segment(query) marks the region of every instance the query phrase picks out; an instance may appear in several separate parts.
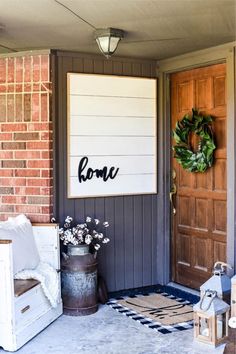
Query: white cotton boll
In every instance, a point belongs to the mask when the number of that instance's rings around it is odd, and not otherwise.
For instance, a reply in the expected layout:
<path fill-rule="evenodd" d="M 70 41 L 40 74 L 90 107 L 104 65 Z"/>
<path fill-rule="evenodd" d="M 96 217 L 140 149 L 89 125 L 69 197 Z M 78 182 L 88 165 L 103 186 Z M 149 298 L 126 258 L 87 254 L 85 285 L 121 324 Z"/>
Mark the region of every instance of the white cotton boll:
<path fill-rule="evenodd" d="M 73 244 L 73 237 L 69 236 L 68 235 L 67 240 L 68 242 L 72 242 Z"/>
<path fill-rule="evenodd" d="M 72 223 L 70 222 L 74 219 L 72 217 L 68 216 L 67 216 L 65 220 L 65 223 Z"/>
<path fill-rule="evenodd" d="M 98 234 L 97 233 L 98 237 L 99 240 L 103 239 L 104 236 L 103 233 L 99 233 Z"/>
<path fill-rule="evenodd" d="M 99 219 L 94 219 L 96 225 L 100 223 Z"/>
<path fill-rule="evenodd" d="M 111 240 L 108 238 L 103 238 L 105 239 L 101 242 L 105 244 L 109 242 Z"/>
<path fill-rule="evenodd" d="M 99 244 L 95 244 L 94 247 L 97 252 L 100 248 L 100 245 Z"/>
<path fill-rule="evenodd" d="M 88 234 L 87 236 L 86 234 L 85 241 L 86 244 L 90 244 L 92 241 L 92 236 Z"/>
<path fill-rule="evenodd" d="M 104 228 L 105 227 L 109 227 L 109 223 L 106 221 L 104 222 L 103 223 Z"/>
<path fill-rule="evenodd" d="M 82 223 L 80 225 L 79 223 L 76 227 L 79 229 L 83 230 L 86 226 L 86 224 Z"/>
<path fill-rule="evenodd" d="M 91 222 L 92 221 L 91 217 L 87 216 L 86 218 L 86 222 Z"/>
<path fill-rule="evenodd" d="M 78 243 L 83 243 L 83 235 L 79 234 L 77 236 Z"/>
<path fill-rule="evenodd" d="M 71 237 L 72 235 L 72 234 L 71 230 L 66 230 L 64 233 L 65 237 Z"/>

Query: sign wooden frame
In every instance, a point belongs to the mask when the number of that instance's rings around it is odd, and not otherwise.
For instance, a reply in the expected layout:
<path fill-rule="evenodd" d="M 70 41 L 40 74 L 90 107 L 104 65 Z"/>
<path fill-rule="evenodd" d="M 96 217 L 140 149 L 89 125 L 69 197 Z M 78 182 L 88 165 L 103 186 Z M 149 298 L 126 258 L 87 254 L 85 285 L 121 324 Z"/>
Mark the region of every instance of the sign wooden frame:
<path fill-rule="evenodd" d="M 121 76 L 68 73 L 67 78 L 67 193 L 69 198 L 106 197 L 104 196 L 151 194 L 157 193 L 157 88 L 156 79 Z"/>

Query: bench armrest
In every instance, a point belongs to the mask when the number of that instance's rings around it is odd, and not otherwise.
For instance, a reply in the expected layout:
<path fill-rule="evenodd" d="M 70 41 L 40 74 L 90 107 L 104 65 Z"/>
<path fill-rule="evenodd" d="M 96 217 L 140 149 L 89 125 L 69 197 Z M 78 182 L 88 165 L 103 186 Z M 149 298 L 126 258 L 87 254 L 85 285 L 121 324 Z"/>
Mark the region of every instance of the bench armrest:
<path fill-rule="evenodd" d="M 0 323 L 5 323 L 5 326 L 10 326 L 9 314 L 13 312 L 14 306 L 14 278 L 13 269 L 12 246 L 12 240 L 0 240 L 0 282 L 2 291 L 0 293 Z M 11 315 L 10 318 L 11 320 Z"/>
<path fill-rule="evenodd" d="M 0 240 L 0 244 L 8 244 L 12 243 L 12 240 L 6 240 L 8 239 L 4 240 Z"/>

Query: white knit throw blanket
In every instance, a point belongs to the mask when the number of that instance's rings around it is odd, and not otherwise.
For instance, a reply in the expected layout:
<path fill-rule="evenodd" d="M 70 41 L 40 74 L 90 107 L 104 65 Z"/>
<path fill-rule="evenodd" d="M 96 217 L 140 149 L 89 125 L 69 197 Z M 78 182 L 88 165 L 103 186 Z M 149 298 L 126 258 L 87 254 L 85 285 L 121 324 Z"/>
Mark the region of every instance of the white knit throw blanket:
<path fill-rule="evenodd" d="M 35 269 L 31 269 L 23 270 L 15 274 L 14 278 L 17 279 L 35 279 L 39 281 L 40 281 L 43 291 L 53 308 L 57 307 L 59 300 L 59 280 L 57 272 L 53 267 L 46 263 L 42 262 L 40 262 L 38 266 Z"/>

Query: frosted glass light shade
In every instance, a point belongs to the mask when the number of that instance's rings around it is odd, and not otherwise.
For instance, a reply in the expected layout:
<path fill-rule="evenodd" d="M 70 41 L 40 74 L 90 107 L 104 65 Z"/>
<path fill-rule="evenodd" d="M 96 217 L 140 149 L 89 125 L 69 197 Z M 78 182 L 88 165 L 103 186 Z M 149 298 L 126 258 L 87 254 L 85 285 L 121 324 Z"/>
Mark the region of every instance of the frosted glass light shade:
<path fill-rule="evenodd" d="M 123 31 L 118 29 L 109 28 L 107 29 L 103 29 L 105 30 L 100 29 L 95 32 L 95 38 L 99 48 L 102 53 L 108 58 L 116 51 L 118 44 L 120 40 L 124 36 L 124 32 Z"/>

